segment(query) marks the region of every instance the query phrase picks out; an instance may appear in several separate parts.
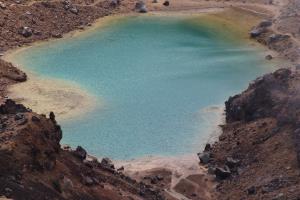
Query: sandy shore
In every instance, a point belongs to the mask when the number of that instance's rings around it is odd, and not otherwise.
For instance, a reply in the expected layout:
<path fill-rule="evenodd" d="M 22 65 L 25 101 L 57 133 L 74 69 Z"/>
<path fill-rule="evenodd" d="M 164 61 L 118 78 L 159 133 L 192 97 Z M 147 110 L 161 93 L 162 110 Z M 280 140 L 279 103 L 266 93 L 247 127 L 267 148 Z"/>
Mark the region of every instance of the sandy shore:
<path fill-rule="evenodd" d="M 15 55 L 22 52 L 23 50 L 27 50 L 31 47 L 26 47 L 10 51 L 2 58 L 6 61 L 11 62 L 16 66 L 24 71 L 29 76 L 28 81 L 12 85 L 8 89 L 8 97 L 15 100 L 18 103 L 20 103 L 31 109 L 35 112 L 39 114 L 43 114 L 48 115 L 51 111 L 55 113 L 58 120 L 71 120 L 77 117 L 82 116 L 88 113 L 95 108 L 103 106 L 104 102 L 99 98 L 91 94 L 76 83 L 71 81 L 57 79 L 45 77 L 42 77 L 33 72 L 29 70 L 24 66 L 17 65 L 14 59 Z M 39 45 L 38 43 L 35 45 Z"/>
<path fill-rule="evenodd" d="M 48 115 L 51 111 L 55 113 L 58 120 L 70 120 L 86 114 L 95 108 L 101 108 L 104 104 L 104 100 L 91 94 L 75 82 L 47 77 L 42 77 L 34 72 L 29 70 L 26 66 L 24 66 L 15 59 L 16 56 L 24 51 L 29 51 L 33 48 L 49 44 L 49 43 L 58 42 L 88 35 L 96 29 L 120 22 L 120 20 L 127 16 L 132 16 L 135 14 L 120 14 L 118 15 L 108 16 L 99 19 L 89 27 L 84 30 L 75 30 L 69 33 L 65 34 L 63 38 L 57 39 L 54 38 L 42 41 L 37 41 L 26 46 L 9 50 L 2 56 L 2 59 L 13 64 L 27 74 L 29 78 L 26 82 L 15 84 L 8 88 L 8 97 L 30 108 L 35 112 Z"/>
<path fill-rule="evenodd" d="M 139 181 L 147 181 L 147 177 L 154 177 L 159 176 L 163 177 L 163 181 L 162 185 L 161 185 L 170 196 L 176 199 L 189 199 L 181 193 L 186 187 L 190 187 L 190 190 L 194 191 L 194 193 L 208 200 L 213 199 L 212 190 L 214 189 L 215 185 L 212 178 L 207 174 L 207 170 L 202 166 L 199 163 L 197 155 L 189 154 L 190 155 L 162 157 L 164 156 L 150 156 L 142 158 L 125 161 L 115 161 L 117 168 L 122 167 L 122 165 L 125 169 L 124 173 L 129 176 Z M 198 181 L 190 180 L 189 181 L 190 177 L 197 177 Z"/>

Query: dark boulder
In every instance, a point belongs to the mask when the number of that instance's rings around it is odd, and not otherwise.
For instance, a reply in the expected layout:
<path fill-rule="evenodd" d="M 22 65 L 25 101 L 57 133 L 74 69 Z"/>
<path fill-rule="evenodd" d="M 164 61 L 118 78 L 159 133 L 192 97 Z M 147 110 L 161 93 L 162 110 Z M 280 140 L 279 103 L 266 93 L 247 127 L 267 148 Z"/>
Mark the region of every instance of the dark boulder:
<path fill-rule="evenodd" d="M 55 115 L 54 112 L 51 111 L 49 114 L 49 117 L 51 121 L 56 123 Z"/>
<path fill-rule="evenodd" d="M 139 10 L 141 7 L 145 5 L 146 4 L 142 1 L 137 1 L 139 2 L 136 2 L 135 6 L 135 10 Z"/>
<path fill-rule="evenodd" d="M 138 1 L 135 5 L 135 10 L 138 12 L 142 13 L 146 13 L 147 12 L 146 3 L 145 5 L 144 1 Z"/>
<path fill-rule="evenodd" d="M 28 112 L 29 110 L 26 108 L 21 104 L 16 104 L 13 100 L 9 99 L 7 99 L 4 104 L 0 105 L 0 114 L 12 114 Z"/>
<path fill-rule="evenodd" d="M 272 26 L 272 21 L 268 20 L 264 20 L 260 22 L 258 26 L 259 27 L 264 28 Z"/>
<path fill-rule="evenodd" d="M 86 150 L 80 146 L 77 146 L 76 150 L 73 152 L 74 155 L 80 159 L 83 160 L 86 158 L 87 154 Z"/>
<path fill-rule="evenodd" d="M 204 151 L 211 151 L 211 149 L 212 149 L 210 144 L 208 142 L 205 146 Z"/>
<path fill-rule="evenodd" d="M 79 12 L 78 8 L 77 8 L 74 6 L 73 5 L 70 9 L 70 12 L 77 15 Z"/>
<path fill-rule="evenodd" d="M 23 119 L 25 117 L 24 114 L 20 113 L 17 113 L 14 118 L 15 118 L 16 121 L 19 120 Z"/>
<path fill-rule="evenodd" d="M 24 26 L 26 27 L 21 27 L 19 30 L 19 34 L 22 35 L 22 36 L 27 38 L 28 37 L 32 36 L 33 32 L 31 28 Z"/>
<path fill-rule="evenodd" d="M 171 3 L 167 0 L 162 4 L 165 6 L 169 6 L 170 4 Z"/>
<path fill-rule="evenodd" d="M 226 165 L 225 167 L 221 168 L 223 167 L 217 167 L 215 170 L 215 174 L 217 179 L 219 180 L 223 180 L 229 178 L 231 176 L 231 172 L 230 170 Z"/>
<path fill-rule="evenodd" d="M 272 55 L 268 55 L 264 58 L 267 60 L 272 60 L 273 59 Z"/>
<path fill-rule="evenodd" d="M 234 159 L 231 157 L 227 157 L 226 160 L 226 165 L 231 169 L 233 169 L 239 166 L 240 164 L 240 160 L 236 159 Z"/>
<path fill-rule="evenodd" d="M 108 158 L 103 158 L 101 162 L 102 167 L 111 169 L 115 169 L 113 162 Z"/>
<path fill-rule="evenodd" d="M 210 160 L 211 156 L 210 152 L 202 152 L 204 153 L 199 153 L 197 154 L 200 161 L 200 163 L 204 164 L 208 164 Z"/>
<path fill-rule="evenodd" d="M 259 28 L 256 27 L 254 28 L 250 31 L 250 36 L 251 38 L 255 38 L 259 36 L 263 33 L 265 32 L 265 28 L 257 27 Z"/>
<path fill-rule="evenodd" d="M 140 8 L 139 12 L 142 13 L 147 13 L 148 11 L 145 5 L 144 6 Z"/>

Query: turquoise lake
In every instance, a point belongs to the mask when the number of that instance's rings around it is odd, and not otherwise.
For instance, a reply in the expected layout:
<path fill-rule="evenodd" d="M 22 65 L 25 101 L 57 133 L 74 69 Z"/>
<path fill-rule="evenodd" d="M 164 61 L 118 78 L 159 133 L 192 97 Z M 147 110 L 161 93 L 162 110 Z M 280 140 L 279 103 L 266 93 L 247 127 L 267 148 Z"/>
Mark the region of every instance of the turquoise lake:
<path fill-rule="evenodd" d="M 29 69 L 42 76 L 57 78 L 74 81 L 100 99 L 105 102 L 104 107 L 97 108 L 90 113 L 77 119 L 62 121 L 63 137 L 62 143 L 73 146 L 80 145 L 87 149 L 89 153 L 99 156 L 108 156 L 114 159 L 128 159 L 141 157 L 149 155 L 161 155 L 165 156 L 186 154 L 199 152 L 207 140 L 210 133 L 210 127 L 216 127 L 208 113 L 202 111 L 213 106 L 223 106 L 228 97 L 238 93 L 245 89 L 251 80 L 267 72 L 273 71 L 272 64 L 264 59 L 263 49 L 240 42 L 233 42 L 216 29 L 204 25 L 200 23 L 196 25 L 190 22 L 190 17 L 141 16 L 137 17 L 127 17 L 112 24 L 73 38 L 51 42 L 31 48 L 17 55 L 16 59 Z"/>

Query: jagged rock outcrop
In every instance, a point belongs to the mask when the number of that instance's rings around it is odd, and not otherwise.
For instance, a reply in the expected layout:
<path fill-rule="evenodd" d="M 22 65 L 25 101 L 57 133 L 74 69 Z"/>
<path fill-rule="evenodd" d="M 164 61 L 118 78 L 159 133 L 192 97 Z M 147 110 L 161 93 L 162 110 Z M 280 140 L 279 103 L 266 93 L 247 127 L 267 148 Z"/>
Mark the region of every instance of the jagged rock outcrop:
<path fill-rule="evenodd" d="M 107 158 L 100 163 L 95 159 L 87 159 L 86 152 L 81 146 L 74 150 L 68 149 L 64 150 L 60 148 L 60 141 L 62 137 L 62 132 L 60 127 L 56 122 L 54 114 L 50 114 L 50 119 L 43 115 L 36 114 L 22 105 L 18 104 L 11 100 L 7 100 L 0 105 L 0 195 L 17 200 L 21 200 L 26 199 L 30 200 L 63 199 L 79 199 L 95 200 L 102 199 L 142 199 L 157 200 L 164 199 L 163 192 L 150 186 L 132 179 L 126 176 L 119 171 L 115 170 L 111 161 Z"/>
<path fill-rule="evenodd" d="M 9 79 L 13 81 L 20 82 L 26 81 L 27 79 L 27 77 L 25 73 L 15 67 L 10 63 L 4 61 L 0 59 L 0 78 L 5 78 Z"/>
<path fill-rule="evenodd" d="M 226 103 L 226 118 L 227 124 L 222 126 L 223 132 L 219 137 L 219 141 L 213 144 L 211 150 L 209 150 L 210 158 L 207 164 L 210 173 L 214 174 L 220 181 L 217 189 L 219 193 L 218 199 L 276 199 L 279 195 L 284 199 L 297 199 L 300 195 L 300 180 L 299 176 L 300 166 L 300 133 L 299 129 L 300 125 L 300 72 L 287 69 L 279 69 L 273 73 L 262 76 L 249 85 L 248 89 L 240 94 L 230 98 Z"/>

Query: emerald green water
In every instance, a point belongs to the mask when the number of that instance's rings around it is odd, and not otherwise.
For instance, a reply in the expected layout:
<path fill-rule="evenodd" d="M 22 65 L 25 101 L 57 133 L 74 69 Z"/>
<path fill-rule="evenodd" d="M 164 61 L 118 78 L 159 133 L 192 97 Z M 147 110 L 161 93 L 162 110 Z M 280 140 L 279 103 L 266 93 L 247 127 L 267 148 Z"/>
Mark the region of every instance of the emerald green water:
<path fill-rule="evenodd" d="M 222 105 L 229 96 L 240 92 L 247 87 L 248 83 L 255 78 L 273 69 L 265 60 L 262 54 L 262 50 L 239 42 L 234 42 L 217 30 L 200 23 L 192 24 L 190 17 L 141 17 L 130 17 L 106 27 L 100 27 L 96 30 L 75 38 L 57 41 L 34 47 L 27 51 L 17 55 L 16 59 L 25 66 L 43 76 L 57 78 L 74 81 L 105 102 L 105 106 L 97 108 L 86 116 L 76 119 L 62 122 L 63 134 L 63 142 L 73 146 L 81 145 L 92 154 L 99 156 L 109 156 L 115 159 L 126 159 L 140 157 L 148 155 L 178 155 L 198 152 L 206 141 L 212 129 L 217 126 L 212 119 L 213 113 L 202 111 L 206 108 L 217 105 Z"/>

